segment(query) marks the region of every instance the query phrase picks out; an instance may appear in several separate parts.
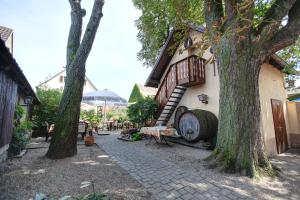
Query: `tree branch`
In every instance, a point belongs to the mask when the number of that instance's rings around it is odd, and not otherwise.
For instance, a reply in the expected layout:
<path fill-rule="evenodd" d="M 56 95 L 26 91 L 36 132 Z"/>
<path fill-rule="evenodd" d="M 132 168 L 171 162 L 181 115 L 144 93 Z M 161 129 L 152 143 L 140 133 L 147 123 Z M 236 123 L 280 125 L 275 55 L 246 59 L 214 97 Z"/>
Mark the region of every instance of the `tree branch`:
<path fill-rule="evenodd" d="M 205 12 L 205 19 L 209 36 L 212 42 L 213 40 L 214 42 L 214 37 L 218 35 L 219 35 L 222 19 L 224 16 L 224 12 L 222 4 L 222 0 L 205 0 L 205 6 L 204 4 Z"/>
<path fill-rule="evenodd" d="M 279 26 L 280 26 L 283 19 L 288 13 L 289 11 L 297 0 L 275 0 L 275 1 L 268 10 L 265 14 L 262 21 L 261 22 L 257 27 L 256 30 L 256 35 L 258 35 L 260 34 L 262 38 L 263 36 L 261 35 L 266 35 L 271 36 L 269 35 L 275 32 L 274 30 L 278 30 Z"/>
<path fill-rule="evenodd" d="M 236 11 L 237 3 L 235 1 L 229 0 L 225 0 L 225 12 L 226 16 L 229 20 L 235 16 L 236 15 Z"/>
<path fill-rule="evenodd" d="M 298 38 L 300 34 L 300 0 L 297 0 L 295 4 L 293 6 L 288 13 L 288 20 L 287 25 L 282 28 L 277 32 L 274 35 L 271 39 L 266 42 L 265 41 L 264 49 L 268 56 L 284 48 L 293 44 Z"/>
<path fill-rule="evenodd" d="M 97 31 L 100 21 L 103 15 L 102 11 L 104 3 L 104 0 L 94 0 L 94 3 L 91 15 L 84 34 L 82 41 L 76 53 L 74 60 L 71 64 L 72 66 L 76 66 L 81 64 L 81 66 L 85 66 L 86 61 L 91 50 Z"/>
<path fill-rule="evenodd" d="M 70 25 L 68 40 L 67 44 L 67 48 L 66 61 L 67 59 L 66 66 L 67 72 L 68 74 L 69 67 L 75 56 L 76 52 L 79 47 L 81 38 L 82 28 L 82 18 L 85 14 L 82 9 L 81 6 L 80 1 L 70 0 L 69 1 L 69 2 L 71 9 L 71 27 Z"/>

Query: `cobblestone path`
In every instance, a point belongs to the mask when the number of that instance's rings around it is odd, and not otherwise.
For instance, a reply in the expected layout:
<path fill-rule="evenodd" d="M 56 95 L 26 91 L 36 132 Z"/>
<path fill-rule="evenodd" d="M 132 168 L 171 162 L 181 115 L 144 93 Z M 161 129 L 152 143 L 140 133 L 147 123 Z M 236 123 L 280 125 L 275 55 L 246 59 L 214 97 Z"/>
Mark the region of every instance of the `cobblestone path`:
<path fill-rule="evenodd" d="M 126 142 L 117 140 L 117 134 L 113 134 L 106 136 L 97 136 L 96 141 L 100 148 L 107 152 L 113 160 L 114 160 L 132 176 L 142 184 L 155 198 L 160 200 L 167 199 L 187 200 L 191 199 L 195 200 L 200 199 L 220 199 L 224 200 L 231 199 L 296 199 L 300 198 L 297 194 L 291 195 L 290 193 L 287 195 L 285 190 L 273 193 L 263 188 L 258 188 L 248 182 L 244 182 L 237 178 L 237 179 L 226 180 L 226 176 L 218 173 L 214 176 L 203 173 L 198 173 L 188 169 L 183 168 L 172 162 L 166 160 L 159 156 L 154 152 L 145 147 L 145 142 Z"/>

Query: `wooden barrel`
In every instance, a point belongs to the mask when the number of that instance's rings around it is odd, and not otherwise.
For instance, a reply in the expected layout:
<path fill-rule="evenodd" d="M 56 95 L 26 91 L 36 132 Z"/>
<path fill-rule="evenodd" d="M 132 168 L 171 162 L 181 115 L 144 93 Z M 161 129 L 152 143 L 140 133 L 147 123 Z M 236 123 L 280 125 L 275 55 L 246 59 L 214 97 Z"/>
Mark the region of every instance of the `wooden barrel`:
<path fill-rule="evenodd" d="M 186 111 L 180 116 L 179 123 L 179 129 L 181 134 L 186 141 L 191 142 L 196 142 L 200 140 L 204 140 L 213 138 L 217 134 L 218 120 L 216 116 L 212 113 L 208 111 L 204 110 L 197 109 L 195 110 Z"/>
<path fill-rule="evenodd" d="M 180 106 L 176 109 L 174 123 L 174 128 L 177 130 L 178 134 L 182 135 L 181 134 L 179 127 L 179 121 L 180 117 L 184 112 L 188 110 L 189 109 L 185 106 Z"/>

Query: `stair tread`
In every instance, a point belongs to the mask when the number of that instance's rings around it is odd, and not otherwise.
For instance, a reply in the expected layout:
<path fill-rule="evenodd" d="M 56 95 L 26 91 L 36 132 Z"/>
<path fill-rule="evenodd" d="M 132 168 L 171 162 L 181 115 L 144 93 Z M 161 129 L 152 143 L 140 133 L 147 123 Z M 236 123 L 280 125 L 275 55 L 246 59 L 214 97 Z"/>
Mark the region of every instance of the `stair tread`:
<path fill-rule="evenodd" d="M 158 119 L 156 121 L 156 125 L 165 125 L 168 121 L 172 115 L 179 103 L 184 95 L 184 94 L 188 87 L 177 85 L 174 89 L 169 98 L 166 104 L 159 115 Z"/>

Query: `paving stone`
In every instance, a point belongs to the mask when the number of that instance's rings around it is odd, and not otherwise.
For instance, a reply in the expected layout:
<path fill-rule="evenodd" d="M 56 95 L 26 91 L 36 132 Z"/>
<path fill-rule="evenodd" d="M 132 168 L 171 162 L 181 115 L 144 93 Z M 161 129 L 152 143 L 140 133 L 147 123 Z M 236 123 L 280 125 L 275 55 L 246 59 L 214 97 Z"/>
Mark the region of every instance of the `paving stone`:
<path fill-rule="evenodd" d="M 183 195 L 188 193 L 188 191 L 183 188 L 182 188 L 178 190 L 179 193 Z"/>
<path fill-rule="evenodd" d="M 225 189 L 223 189 L 219 192 L 223 195 L 227 195 L 233 192 L 230 192 L 232 191 Z"/>
<path fill-rule="evenodd" d="M 178 197 L 182 195 L 178 192 L 179 191 L 174 190 L 173 190 L 169 192 L 173 195 L 171 196 Z"/>
<path fill-rule="evenodd" d="M 188 200 L 193 199 L 193 195 L 192 195 L 188 193 L 188 194 L 183 195 L 181 198 L 185 200 Z"/>
<path fill-rule="evenodd" d="M 194 171 L 181 167 L 175 163 L 162 159 L 153 152 L 155 151 L 149 151 L 142 145 L 138 145 L 138 143 L 128 143 L 117 140 L 117 136 L 113 134 L 109 136 L 96 138 L 96 143 L 118 164 L 126 170 L 132 177 L 136 179 L 152 194 L 155 199 L 162 200 L 166 199 L 175 200 L 203 200 L 209 199 L 224 200 L 247 199 L 259 199 L 259 194 L 257 194 L 253 185 L 238 181 L 233 181 L 229 180 L 230 185 L 224 184 L 228 181 L 219 175 L 209 174 L 211 175 L 202 174 L 200 175 Z M 238 188 L 238 190 L 234 191 L 229 190 L 228 188 Z M 221 182 L 218 180 L 223 179 Z"/>
<path fill-rule="evenodd" d="M 169 191 L 173 189 L 171 186 L 167 185 L 164 185 L 162 186 L 164 190 L 165 189 L 167 191 Z"/>

